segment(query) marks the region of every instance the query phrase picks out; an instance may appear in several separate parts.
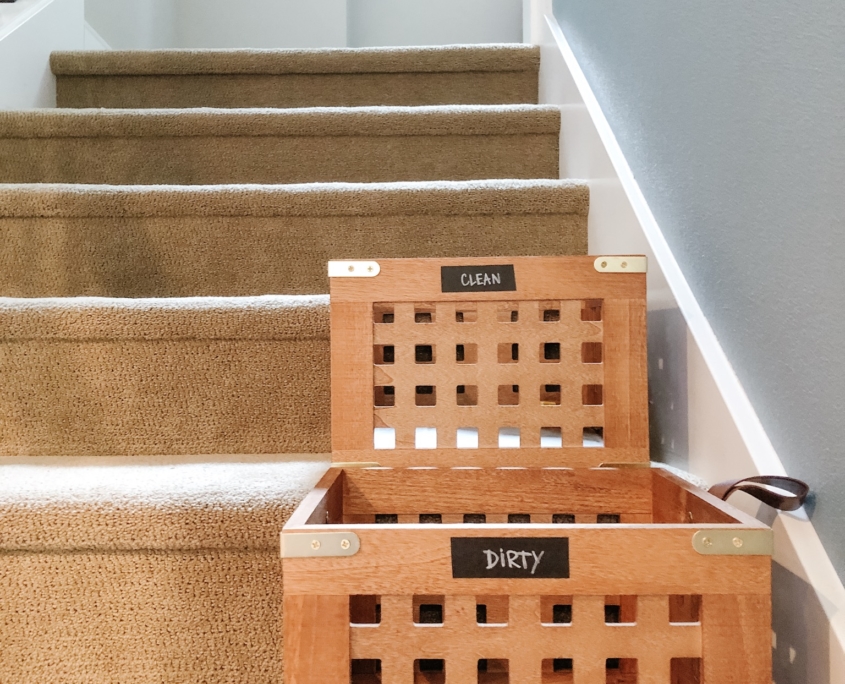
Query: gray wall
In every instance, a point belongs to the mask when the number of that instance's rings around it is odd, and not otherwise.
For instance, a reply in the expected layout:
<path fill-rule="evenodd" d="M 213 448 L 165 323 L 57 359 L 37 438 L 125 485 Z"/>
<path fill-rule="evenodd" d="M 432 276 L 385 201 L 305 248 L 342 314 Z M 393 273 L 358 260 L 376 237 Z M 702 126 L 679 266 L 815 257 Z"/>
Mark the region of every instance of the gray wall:
<path fill-rule="evenodd" d="M 436 45 L 462 43 L 522 42 L 522 0 L 348 0 L 348 46 L 354 47 L 413 45 Z"/>
<path fill-rule="evenodd" d="M 845 577 L 845 542 L 840 525 L 845 516 L 845 234 L 845 4 L 818 0 L 708 0 L 641 0 L 632 3 L 603 0 L 554 0 L 554 12 L 581 63 L 654 214 L 788 472 L 809 481 L 816 494 L 813 521 L 841 577 Z"/>

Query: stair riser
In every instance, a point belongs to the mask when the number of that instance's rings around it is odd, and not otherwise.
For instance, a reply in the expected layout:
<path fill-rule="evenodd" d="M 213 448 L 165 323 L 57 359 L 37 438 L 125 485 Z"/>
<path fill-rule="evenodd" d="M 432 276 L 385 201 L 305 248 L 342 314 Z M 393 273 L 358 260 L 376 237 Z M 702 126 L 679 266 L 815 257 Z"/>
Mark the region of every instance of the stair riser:
<path fill-rule="evenodd" d="M 505 214 L 489 216 L 417 215 L 299 217 L 295 216 L 196 216 L 56 218 L 0 218 L 0 240 L 5 246 L 0 255 L 0 296 L 25 297 L 81 296 L 152 297 L 193 296 L 236 296 L 268 294 L 308 294 L 328 292 L 326 261 L 339 258 L 363 258 L 586 254 L 586 214 L 515 215 Z"/>
<path fill-rule="evenodd" d="M 0 456 L 73 455 L 240 454 L 322 452 L 330 451 L 329 362 L 329 336 L 304 340 L 241 339 L 5 339 L 0 347 L 0 374 L 5 379 L 0 390 Z M 328 316 L 326 308 L 312 312 L 312 316 Z M 125 319 L 130 328 L 134 319 Z"/>
<path fill-rule="evenodd" d="M 316 74 L 211 74 L 100 76 L 57 76 L 57 106 L 74 108 L 95 107 L 115 108 L 256 107 L 295 108 L 321 106 L 416 105 L 536 103 L 538 98 L 537 72 L 518 72 L 507 72 Z"/>
<path fill-rule="evenodd" d="M 47 138 L 0 138 L 0 183 L 191 184 L 347 182 L 380 182 L 410 180 L 460 180 L 478 178 L 558 178 L 558 138 L 556 134 L 527 134 L 523 135 L 346 136 L 226 137 L 222 136 Z"/>

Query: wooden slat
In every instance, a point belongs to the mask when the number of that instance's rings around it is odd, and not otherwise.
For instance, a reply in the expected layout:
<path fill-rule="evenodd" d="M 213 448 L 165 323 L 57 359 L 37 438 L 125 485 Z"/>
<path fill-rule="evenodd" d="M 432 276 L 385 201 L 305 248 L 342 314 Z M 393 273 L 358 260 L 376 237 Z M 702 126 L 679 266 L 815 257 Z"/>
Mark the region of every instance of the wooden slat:
<path fill-rule="evenodd" d="M 479 594 L 510 595 L 543 594 L 696 594 L 769 594 L 771 557 L 765 556 L 719 556 L 698 554 L 691 545 L 694 531 L 717 526 L 633 526 L 611 525 L 576 526 L 487 524 L 483 525 L 366 525 L 353 528 L 361 540 L 361 549 L 355 556 L 339 558 L 286 558 L 284 569 L 284 585 L 303 593 L 322 593 L 331 585 L 333 590 L 353 594 L 396 594 L 402 592 L 422 594 L 459 594 L 468 581 L 452 578 L 450 537 L 511 537 L 529 534 L 533 537 L 567 536 L 570 541 L 570 579 L 472 579 L 473 590 Z M 324 526 L 324 530 L 349 530 L 343 526 Z"/>
<path fill-rule="evenodd" d="M 343 510 L 349 515 L 384 513 L 415 514 L 422 512 L 449 514 L 478 513 L 514 513 L 545 514 L 551 523 L 550 515 L 556 513 L 592 514 L 594 523 L 596 513 L 620 513 L 645 515 L 650 522 L 652 473 L 647 469 L 616 470 L 612 469 L 438 469 L 359 469 L 347 471 L 348 496 Z"/>
<path fill-rule="evenodd" d="M 331 366 L 332 444 L 333 460 L 345 460 L 336 458 L 337 453 L 349 449 L 372 448 L 373 365 L 372 350 L 373 319 L 371 304 L 331 301 L 331 324 L 332 334 L 331 355 L 332 359 Z"/>
<path fill-rule="evenodd" d="M 331 467 L 321 478 L 315 486 L 303 499 L 288 520 L 285 526 L 287 528 L 297 528 L 307 524 L 334 522 L 342 520 L 343 492 L 343 470 Z"/>
<path fill-rule="evenodd" d="M 328 681 L 343 682 L 349 681 L 349 598 L 345 595 L 303 595 L 285 592 L 283 601 L 284 619 L 284 664 L 286 684 L 323 684 Z"/>
<path fill-rule="evenodd" d="M 703 490 L 661 468 L 653 468 L 651 472 L 653 480 L 653 516 L 656 523 L 741 523 L 757 528 L 766 527 L 754 518 Z"/>
<path fill-rule="evenodd" d="M 769 595 L 723 595 L 717 596 L 705 594 L 702 598 L 702 645 L 703 661 L 702 684 L 772 684 L 771 660 L 771 601 Z"/>

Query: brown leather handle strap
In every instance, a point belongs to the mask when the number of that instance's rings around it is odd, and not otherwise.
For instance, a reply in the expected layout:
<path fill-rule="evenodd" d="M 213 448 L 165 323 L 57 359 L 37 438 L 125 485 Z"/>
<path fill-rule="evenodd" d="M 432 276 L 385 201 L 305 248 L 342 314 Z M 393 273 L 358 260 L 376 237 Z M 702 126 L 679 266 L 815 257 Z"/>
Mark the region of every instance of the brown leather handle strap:
<path fill-rule="evenodd" d="M 784 511 L 792 511 L 801 507 L 809 493 L 809 486 L 804 482 L 794 478 L 783 476 L 754 476 L 745 478 L 725 481 L 712 486 L 708 492 L 725 501 L 734 491 L 742 491 L 747 493 L 773 508 Z M 787 494 L 773 491 L 768 487 L 774 487 L 789 493 Z"/>

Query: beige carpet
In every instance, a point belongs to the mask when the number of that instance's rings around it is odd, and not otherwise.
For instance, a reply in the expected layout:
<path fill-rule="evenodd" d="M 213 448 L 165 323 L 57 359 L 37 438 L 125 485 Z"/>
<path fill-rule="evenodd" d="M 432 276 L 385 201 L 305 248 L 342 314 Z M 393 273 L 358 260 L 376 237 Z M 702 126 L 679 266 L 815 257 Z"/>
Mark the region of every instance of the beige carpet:
<path fill-rule="evenodd" d="M 589 193 L 584 183 L 548 180 L 398 183 L 392 184 L 323 184 L 272 186 L 204 186 L 181 187 L 53 185 L 0 186 L 0 295 L 15 297 L 97 296 L 160 297 L 327 293 L 326 261 L 333 258 L 377 258 L 423 256 L 584 254 Z"/>
<path fill-rule="evenodd" d="M 557 107 L 530 105 L 453 106 L 435 107 L 387 107 L 232 110 L 35 110 L 24 112 L 0 112 L 0 183 L 221 184 L 230 183 L 376 182 L 494 178 L 557 178 L 560 113 Z"/>
<path fill-rule="evenodd" d="M 57 98 L 59 107 L 157 108 L 166 107 L 284 107 L 536 103 L 538 92 L 539 47 L 520 45 L 467 46 L 314 50 L 175 50 L 140 52 L 94 51 L 53 53 L 50 64 L 57 79 Z"/>
<path fill-rule="evenodd" d="M 0 458 L 0 515 L 4 528 L 0 543 L 0 681 L 11 684 L 32 683 L 138 684 L 203 682 L 269 684 L 281 683 L 281 562 L 278 549 L 278 532 L 297 503 L 325 470 L 325 462 L 299 461 L 293 456 L 195 462 L 130 459 L 32 459 L 14 464 Z"/>

